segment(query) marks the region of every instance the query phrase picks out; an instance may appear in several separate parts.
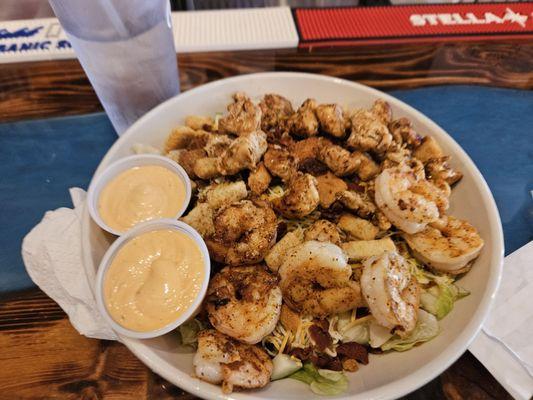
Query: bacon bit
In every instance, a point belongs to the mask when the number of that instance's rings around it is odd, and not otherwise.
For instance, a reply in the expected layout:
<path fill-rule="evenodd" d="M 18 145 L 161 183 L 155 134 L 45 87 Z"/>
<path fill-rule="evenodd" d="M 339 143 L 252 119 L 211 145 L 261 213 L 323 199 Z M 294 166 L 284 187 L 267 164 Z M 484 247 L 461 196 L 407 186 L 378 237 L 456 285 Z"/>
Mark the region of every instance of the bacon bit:
<path fill-rule="evenodd" d="M 381 348 L 366 347 L 367 351 L 371 354 L 381 354 L 383 353 L 383 349 L 382 351 Z"/>
<path fill-rule="evenodd" d="M 330 361 L 327 363 L 326 368 L 330 370 L 337 371 L 341 371 L 343 370 L 343 366 L 341 360 L 337 357 L 332 357 Z"/>
<path fill-rule="evenodd" d="M 329 330 L 329 322 L 325 319 L 315 319 L 314 318 L 313 323 L 320 327 L 323 331 L 328 332 Z"/>
<path fill-rule="evenodd" d="M 358 343 L 354 342 L 341 343 L 336 349 L 337 354 L 345 356 L 350 359 L 354 359 L 363 364 L 368 364 L 368 351 L 366 347 Z"/>
<path fill-rule="evenodd" d="M 302 361 L 306 361 L 310 359 L 312 351 L 311 348 L 307 347 L 308 348 L 291 348 L 291 349 L 288 354 L 297 358 L 301 360 Z"/>
<path fill-rule="evenodd" d="M 332 339 L 327 330 L 323 330 L 322 327 L 316 324 L 312 324 L 308 329 L 310 336 L 314 344 L 316 349 L 322 352 L 324 350 L 332 345 Z"/>
<path fill-rule="evenodd" d="M 332 357 L 328 355 L 324 354 L 317 354 L 315 353 L 311 355 L 310 359 L 314 366 L 318 368 L 323 368 L 332 370 L 337 371 L 342 371 L 342 363 L 338 357 Z"/>

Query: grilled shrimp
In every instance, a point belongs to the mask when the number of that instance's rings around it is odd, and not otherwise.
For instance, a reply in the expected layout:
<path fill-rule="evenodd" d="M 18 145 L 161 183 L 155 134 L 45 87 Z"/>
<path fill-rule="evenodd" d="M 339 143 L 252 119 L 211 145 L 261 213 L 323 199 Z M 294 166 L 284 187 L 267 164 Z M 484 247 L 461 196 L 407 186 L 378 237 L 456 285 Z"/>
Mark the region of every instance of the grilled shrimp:
<path fill-rule="evenodd" d="M 214 329 L 201 331 L 198 336 L 198 349 L 193 360 L 196 376 L 200 379 L 215 384 L 221 384 L 223 392 L 231 393 L 234 388 L 247 389 L 263 387 L 269 383 L 273 368 L 273 364 L 266 352 L 258 347 L 237 342 Z"/>
<path fill-rule="evenodd" d="M 403 236 L 412 250 L 416 258 L 437 270 L 448 273 L 455 274 L 462 273 L 467 264 L 478 256 L 484 244 L 484 242 L 475 228 L 467 222 L 448 215 L 445 226 L 440 228 L 432 227 L 428 227 L 421 232 L 414 234 L 404 234 Z"/>
<path fill-rule="evenodd" d="M 329 242 L 307 241 L 295 247 L 287 255 L 278 271 L 281 279 L 280 284 L 284 300 L 291 308 L 303 314 L 321 317 L 350 310 L 360 305 L 362 301 L 359 284 L 351 279 L 352 271 L 347 259 L 341 248 Z"/>
<path fill-rule="evenodd" d="M 242 200 L 218 209 L 213 218 L 215 233 L 210 237 L 205 239 L 211 256 L 216 261 L 231 265 L 248 264 L 260 262 L 275 243 L 277 232 L 277 220 L 274 212 L 268 203 L 258 201 Z"/>
<path fill-rule="evenodd" d="M 225 267 L 211 279 L 207 293 L 207 301 L 206 306 L 210 322 L 217 330 L 237 340 L 250 344 L 254 344 L 260 341 L 274 329 L 279 318 L 282 301 L 282 294 L 276 278 L 260 266 L 240 266 L 236 267 Z"/>
<path fill-rule="evenodd" d="M 402 337 L 407 336 L 416 326 L 420 296 L 418 282 L 411 275 L 408 263 L 402 256 L 395 252 L 386 252 L 381 255 L 368 258 L 363 263 L 363 270 L 360 281 L 362 293 L 367 303 L 371 313 L 379 324 L 390 329 L 396 328 L 396 333 Z"/>
<path fill-rule="evenodd" d="M 288 218 L 302 218 L 308 215 L 316 209 L 319 203 L 320 199 L 318 191 L 316 178 L 309 174 L 297 173 L 293 177 L 289 183 L 289 188 L 282 197 L 273 200 L 273 206 L 284 216 Z"/>
<path fill-rule="evenodd" d="M 399 229 L 407 233 L 411 234 L 422 231 L 428 223 L 436 221 L 439 217 L 439 210 L 435 201 L 426 197 L 420 193 L 423 187 L 430 184 L 407 165 L 400 166 L 386 169 L 375 179 L 375 200 L 378 207 L 392 223 Z"/>

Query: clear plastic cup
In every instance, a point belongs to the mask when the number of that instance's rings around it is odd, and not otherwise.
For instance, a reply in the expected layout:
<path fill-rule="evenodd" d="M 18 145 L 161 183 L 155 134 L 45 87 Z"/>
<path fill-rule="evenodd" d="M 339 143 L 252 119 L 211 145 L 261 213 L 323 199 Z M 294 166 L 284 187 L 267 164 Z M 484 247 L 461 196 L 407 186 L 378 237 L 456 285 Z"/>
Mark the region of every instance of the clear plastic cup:
<path fill-rule="evenodd" d="M 119 136 L 141 116 L 154 107 L 179 93 L 178 70 L 171 23 L 169 0 L 49 0 L 74 49 L 76 54 Z"/>

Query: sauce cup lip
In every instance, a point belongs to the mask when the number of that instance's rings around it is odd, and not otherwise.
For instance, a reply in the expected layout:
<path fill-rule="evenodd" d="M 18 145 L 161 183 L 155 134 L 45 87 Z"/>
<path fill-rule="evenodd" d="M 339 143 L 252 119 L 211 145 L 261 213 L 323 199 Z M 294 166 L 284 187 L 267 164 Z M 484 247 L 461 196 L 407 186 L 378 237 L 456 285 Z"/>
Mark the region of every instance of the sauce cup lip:
<path fill-rule="evenodd" d="M 183 222 L 170 219 L 159 219 L 140 223 L 126 233 L 118 238 L 109 248 L 102 259 L 99 266 L 96 278 L 96 299 L 97 307 L 104 319 L 111 327 L 115 331 L 119 334 L 130 338 L 141 339 L 147 339 L 161 336 L 173 330 L 196 315 L 200 308 L 205 297 L 208 288 L 211 266 L 208 249 L 200 234 L 194 228 Z M 149 331 L 142 332 L 129 329 L 121 325 L 113 319 L 105 304 L 103 285 L 108 270 L 113 260 L 117 253 L 126 243 L 142 234 L 155 231 L 168 229 L 175 230 L 184 233 L 193 239 L 200 249 L 204 259 L 203 267 L 204 271 L 204 279 L 197 297 L 184 313 L 170 323 L 158 329 Z"/>
<path fill-rule="evenodd" d="M 190 179 L 184 169 L 175 161 L 165 156 L 152 154 L 140 154 L 123 157 L 112 163 L 100 173 L 93 177 L 88 189 L 87 198 L 87 204 L 89 213 L 94 221 L 104 230 L 116 236 L 121 236 L 133 228 L 130 228 L 125 231 L 120 231 L 109 226 L 105 222 L 101 217 L 98 208 L 99 196 L 104 187 L 115 177 L 122 172 L 131 168 L 149 165 L 156 165 L 165 167 L 175 173 L 185 185 L 185 198 L 184 203 L 177 213 L 173 218 L 177 219 L 183 215 L 189 205 L 192 191 Z M 154 219 L 149 221 L 162 220 L 160 219 Z"/>

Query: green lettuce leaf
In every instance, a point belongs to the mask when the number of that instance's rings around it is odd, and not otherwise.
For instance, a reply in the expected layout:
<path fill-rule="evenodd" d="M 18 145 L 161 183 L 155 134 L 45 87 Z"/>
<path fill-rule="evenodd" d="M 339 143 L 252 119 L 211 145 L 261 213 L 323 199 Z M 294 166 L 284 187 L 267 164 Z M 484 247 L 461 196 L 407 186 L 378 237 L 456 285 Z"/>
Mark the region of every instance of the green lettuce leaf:
<path fill-rule="evenodd" d="M 196 348 L 197 344 L 197 336 L 200 331 L 204 328 L 202 323 L 196 319 L 191 319 L 178 327 L 178 331 L 180 336 L 181 342 L 182 345 Z"/>
<path fill-rule="evenodd" d="M 302 362 L 297 358 L 290 356 L 286 354 L 279 353 L 272 359 L 273 365 L 273 371 L 271 377 L 272 381 L 284 378 L 294 373 L 302 368 Z"/>
<path fill-rule="evenodd" d="M 364 345 L 368 344 L 370 339 L 369 328 L 369 323 L 362 323 L 351 327 L 341 332 L 342 336 L 342 342 L 356 342 L 360 344 Z"/>
<path fill-rule="evenodd" d="M 380 325 L 374 321 L 369 325 L 369 343 L 372 348 L 379 348 L 390 339 L 394 335 L 390 332 L 391 330 Z"/>
<path fill-rule="evenodd" d="M 438 322 L 435 316 L 419 308 L 418 315 L 418 320 L 415 328 L 409 336 L 405 338 L 401 338 L 396 335 L 381 346 L 381 349 L 385 351 L 389 350 L 404 351 L 411 349 L 415 344 L 425 342 L 430 340 L 437 336 L 439 332 Z"/>
<path fill-rule="evenodd" d="M 336 331 L 332 332 L 331 329 L 329 333 L 331 336 L 338 339 L 343 342 L 356 342 L 364 345 L 368 344 L 370 339 L 369 330 L 369 324 L 368 322 L 353 324 L 351 320 L 351 311 L 338 314 L 338 320 L 336 326 Z"/>
<path fill-rule="evenodd" d="M 470 293 L 454 284 L 452 278 L 436 277 L 434 281 L 436 285 L 422 291 L 421 294 L 421 307 L 425 310 L 436 316 L 439 320 L 445 317 L 453 309 L 455 301 L 468 295 Z"/>
<path fill-rule="evenodd" d="M 417 261 L 411 260 L 412 273 L 421 285 L 432 285 L 428 288 L 423 288 L 421 294 L 421 308 L 436 316 L 439 320 L 445 317 L 453 308 L 455 301 L 468 295 L 470 293 L 454 284 L 454 279 L 446 274 L 438 275 L 425 270 Z"/>
<path fill-rule="evenodd" d="M 303 368 L 289 376 L 290 378 L 295 379 L 308 384 L 313 392 L 320 395 L 338 395 L 346 392 L 348 388 L 348 380 L 342 371 L 334 371 L 322 369 L 318 369 L 311 363 L 305 363 Z"/>

